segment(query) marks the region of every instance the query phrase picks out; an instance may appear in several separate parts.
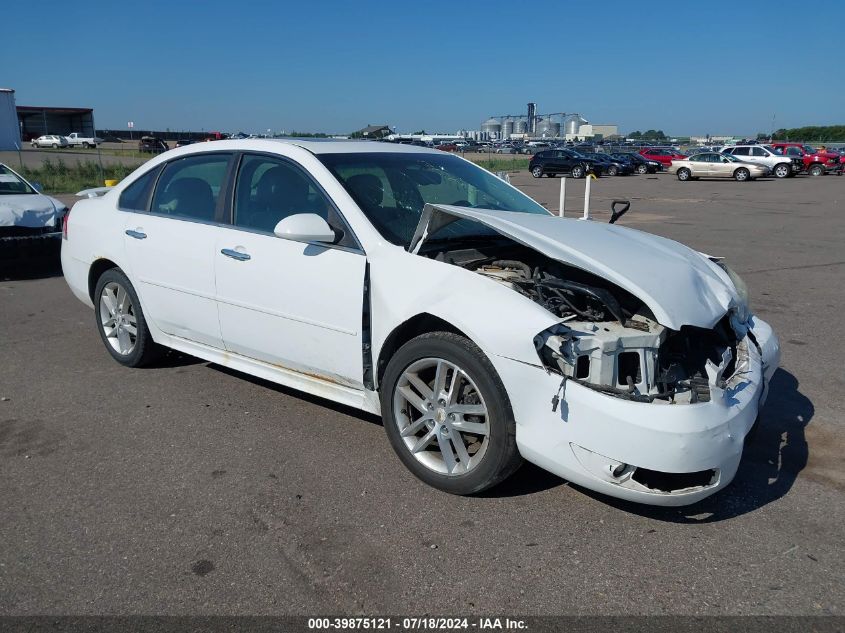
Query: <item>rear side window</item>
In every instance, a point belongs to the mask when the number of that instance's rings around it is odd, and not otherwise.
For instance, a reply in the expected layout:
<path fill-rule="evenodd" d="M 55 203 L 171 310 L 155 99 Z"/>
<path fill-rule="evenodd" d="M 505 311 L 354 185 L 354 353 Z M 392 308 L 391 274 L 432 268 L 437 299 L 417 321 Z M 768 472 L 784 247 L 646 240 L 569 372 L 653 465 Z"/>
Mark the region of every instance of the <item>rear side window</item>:
<path fill-rule="evenodd" d="M 738 156 L 749 156 L 750 154 L 750 148 L 748 147 L 739 147 L 733 149 L 732 154 Z"/>
<path fill-rule="evenodd" d="M 155 183 L 158 174 L 161 168 L 157 167 L 147 172 L 138 178 L 132 183 L 121 193 L 118 204 L 119 208 L 132 211 L 140 211 L 144 212 L 148 210 L 150 194 Z"/>
<path fill-rule="evenodd" d="M 769 155 L 763 148 L 755 147 L 756 148 L 752 148 L 752 154 L 753 156 L 764 157 Z"/>
<path fill-rule="evenodd" d="M 210 154 L 189 157 L 172 161 L 165 166 L 160 177 L 153 196 L 151 210 L 156 213 L 203 221 L 214 221 L 218 198 L 223 188 L 230 158 L 230 154 Z"/>

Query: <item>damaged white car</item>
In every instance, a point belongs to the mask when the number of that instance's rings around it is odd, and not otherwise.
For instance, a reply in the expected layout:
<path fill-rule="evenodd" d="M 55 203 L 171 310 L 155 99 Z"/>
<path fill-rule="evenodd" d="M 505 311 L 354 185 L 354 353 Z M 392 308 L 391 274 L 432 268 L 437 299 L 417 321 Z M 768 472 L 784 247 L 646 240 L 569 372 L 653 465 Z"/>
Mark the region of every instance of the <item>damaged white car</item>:
<path fill-rule="evenodd" d="M 61 229 L 62 219 L 67 210 L 66 206 L 59 200 L 41 193 L 38 186 L 29 182 L 5 164 L 0 163 L 0 239 L 9 238 L 25 238 L 38 237 L 53 233 L 58 233 Z"/>
<path fill-rule="evenodd" d="M 151 160 L 102 197 L 79 201 L 70 215 L 61 253 L 65 276 L 75 295 L 94 308 L 97 327 L 107 350 L 120 364 L 136 366 L 151 362 L 163 346 L 381 415 L 389 440 L 402 462 L 421 480 L 450 493 L 469 494 L 489 488 L 513 473 L 524 459 L 584 487 L 627 500 L 663 505 L 689 505 L 730 483 L 780 357 L 777 339 L 768 325 L 750 313 L 745 285 L 727 266 L 668 239 L 613 225 L 555 217 L 515 188 L 457 156 L 417 147 L 365 142 L 238 140 L 180 148 Z"/>

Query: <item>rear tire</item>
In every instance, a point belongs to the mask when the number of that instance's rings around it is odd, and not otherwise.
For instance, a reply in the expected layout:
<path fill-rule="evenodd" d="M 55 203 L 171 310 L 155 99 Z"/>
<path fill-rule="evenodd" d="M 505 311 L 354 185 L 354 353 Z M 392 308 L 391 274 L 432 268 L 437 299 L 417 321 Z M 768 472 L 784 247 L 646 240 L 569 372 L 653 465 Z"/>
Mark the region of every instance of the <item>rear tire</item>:
<path fill-rule="evenodd" d="M 734 173 L 734 177 L 736 181 L 747 181 L 750 177 L 750 173 L 748 169 L 744 168 L 738 168 Z"/>
<path fill-rule="evenodd" d="M 51 147 L 54 149 L 57 149 L 58 148 L 58 144 L 54 143 L 53 143 Z"/>
<path fill-rule="evenodd" d="M 679 181 L 686 181 L 690 180 L 691 176 L 691 171 L 686 168 L 680 168 L 677 173 L 677 177 Z"/>
<path fill-rule="evenodd" d="M 541 166 L 536 166 L 530 170 L 533 177 L 537 178 L 541 178 L 543 175 L 543 170 Z"/>
<path fill-rule="evenodd" d="M 522 462 L 515 442 L 515 423 L 509 399 L 500 378 L 489 360 L 475 344 L 460 335 L 447 332 L 435 332 L 418 336 L 401 347 L 388 362 L 380 392 L 382 414 L 388 439 L 400 460 L 417 478 L 434 487 L 451 494 L 466 495 L 482 491 L 498 484 L 518 469 Z M 464 411 L 449 412 L 452 407 L 463 407 Z M 455 386 L 454 398 L 447 397 Z M 473 413 L 465 410 L 470 407 L 478 411 Z M 442 378 L 437 385 L 442 367 Z"/>
<path fill-rule="evenodd" d="M 120 269 L 114 267 L 104 272 L 97 281 L 93 298 L 95 306 L 94 312 L 98 331 L 107 350 L 118 363 L 128 367 L 141 367 L 149 364 L 159 357 L 161 349 L 153 340 L 145 319 L 138 297 L 130 281 Z"/>
<path fill-rule="evenodd" d="M 825 171 L 824 166 L 819 164 L 813 164 L 808 170 L 808 175 L 816 177 L 824 175 Z"/>
<path fill-rule="evenodd" d="M 777 164 L 773 170 L 773 174 L 778 178 L 785 178 L 791 175 L 792 171 L 791 166 L 785 163 Z"/>

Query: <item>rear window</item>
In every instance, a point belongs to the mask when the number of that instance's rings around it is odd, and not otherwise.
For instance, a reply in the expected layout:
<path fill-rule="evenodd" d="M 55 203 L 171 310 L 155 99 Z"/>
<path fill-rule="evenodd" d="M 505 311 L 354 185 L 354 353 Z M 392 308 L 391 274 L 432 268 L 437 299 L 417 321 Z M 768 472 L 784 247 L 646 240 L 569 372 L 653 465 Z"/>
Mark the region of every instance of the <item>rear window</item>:
<path fill-rule="evenodd" d="M 160 166 L 147 172 L 141 176 L 132 183 L 121 193 L 118 204 L 119 208 L 132 211 L 140 211 L 144 212 L 148 210 L 149 200 L 151 191 L 161 167 Z"/>

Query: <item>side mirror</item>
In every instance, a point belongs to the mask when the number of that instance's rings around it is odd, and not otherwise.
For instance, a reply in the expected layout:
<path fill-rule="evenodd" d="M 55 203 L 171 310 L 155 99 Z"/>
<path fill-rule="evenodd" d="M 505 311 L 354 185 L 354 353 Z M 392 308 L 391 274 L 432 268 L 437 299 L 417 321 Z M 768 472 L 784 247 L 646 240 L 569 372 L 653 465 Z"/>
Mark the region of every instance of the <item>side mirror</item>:
<path fill-rule="evenodd" d="M 39 193 L 43 193 L 43 185 L 39 182 L 31 182 L 32 187 Z"/>
<path fill-rule="evenodd" d="M 274 229 L 274 233 L 278 238 L 302 242 L 316 242 L 333 243 L 336 238 L 335 233 L 322 217 L 313 213 L 299 213 L 287 217 L 279 221 Z"/>

